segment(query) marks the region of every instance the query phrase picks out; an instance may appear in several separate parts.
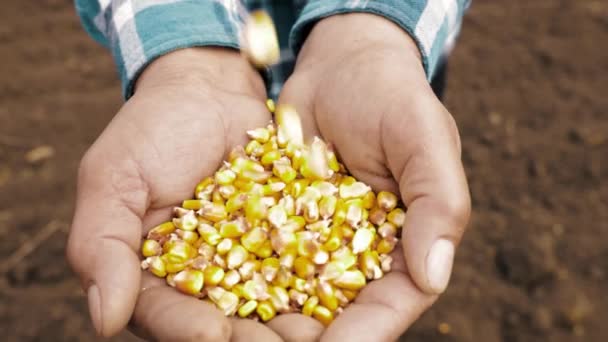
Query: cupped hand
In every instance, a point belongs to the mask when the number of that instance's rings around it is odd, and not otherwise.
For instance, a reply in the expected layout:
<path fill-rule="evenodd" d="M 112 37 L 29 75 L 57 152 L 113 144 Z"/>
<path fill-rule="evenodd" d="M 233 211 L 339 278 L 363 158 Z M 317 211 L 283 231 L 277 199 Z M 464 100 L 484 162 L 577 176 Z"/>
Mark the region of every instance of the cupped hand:
<path fill-rule="evenodd" d="M 163 341 L 281 341 L 280 336 L 265 325 L 250 320 L 228 319 L 215 307 L 203 301 L 181 294 L 161 280 L 140 269 L 139 245 L 146 230 L 170 218 L 172 207 L 191 197 L 196 184 L 217 169 L 233 147 L 246 141 L 246 130 L 266 125 L 271 117 L 265 106 L 265 91 L 260 77 L 237 52 L 218 48 L 199 48 L 176 51 L 160 58 L 147 67 L 139 79 L 134 96 L 125 104 L 83 158 L 79 172 L 76 210 L 68 243 L 67 256 L 87 293 L 90 312 L 95 328 L 100 335 L 112 336 L 129 324 L 133 331 L 147 339 Z M 318 331 L 319 323 L 301 315 L 287 315 L 271 327 L 281 330 L 289 329 L 301 336 Z"/>
<path fill-rule="evenodd" d="M 434 94 L 428 83 L 416 45 L 407 33 L 388 20 L 371 14 L 349 14 L 329 17 L 316 24 L 309 35 L 299 55 L 295 71 L 285 86 L 278 102 L 294 104 L 302 117 L 306 131 L 316 133 L 332 144 L 350 172 L 359 179 L 369 184 L 376 190 L 389 190 L 399 193 L 408 210 L 402 234 L 402 245 L 392 253 L 395 260 L 393 272 L 365 287 L 357 298 L 322 334 L 321 341 L 391 341 L 397 339 L 436 299 L 446 288 L 450 277 L 454 254 L 470 216 L 470 199 L 466 180 L 460 158 L 460 140 L 454 120 Z"/>

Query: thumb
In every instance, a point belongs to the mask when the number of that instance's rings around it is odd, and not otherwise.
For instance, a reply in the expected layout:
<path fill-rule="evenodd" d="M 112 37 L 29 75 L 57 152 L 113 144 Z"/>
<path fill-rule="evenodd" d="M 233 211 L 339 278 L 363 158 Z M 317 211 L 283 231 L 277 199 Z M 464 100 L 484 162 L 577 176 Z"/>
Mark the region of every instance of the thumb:
<path fill-rule="evenodd" d="M 111 156 L 95 156 L 90 151 L 84 158 L 79 171 L 79 179 L 76 209 L 67 247 L 67 258 L 80 279 L 83 287 L 87 293 L 89 308 L 93 323 L 98 334 L 107 337 L 115 334 L 124 328 L 132 315 L 140 287 L 141 270 L 137 251 L 141 235 L 141 218 L 144 214 L 147 201 L 147 191 L 135 168 L 127 162 L 123 165 L 99 163 L 98 160 L 117 160 Z"/>
<path fill-rule="evenodd" d="M 402 234 L 403 249 L 408 270 L 413 280 L 421 290 L 429 294 L 438 294 L 443 292 L 447 287 L 451 273 L 455 251 L 467 224 L 470 214 L 470 198 L 466 179 L 460 157 L 460 146 L 457 129 L 452 118 L 440 102 L 432 96 L 407 105 L 408 114 L 396 112 L 385 121 L 382 129 L 384 137 L 383 142 L 389 168 L 399 184 L 401 196 L 407 208 L 407 213 Z"/>

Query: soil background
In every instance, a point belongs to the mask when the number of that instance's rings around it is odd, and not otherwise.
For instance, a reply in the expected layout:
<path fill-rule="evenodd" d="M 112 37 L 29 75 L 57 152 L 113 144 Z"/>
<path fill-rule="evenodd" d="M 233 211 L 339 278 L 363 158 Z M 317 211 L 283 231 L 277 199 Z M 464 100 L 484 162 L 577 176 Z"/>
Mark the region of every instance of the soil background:
<path fill-rule="evenodd" d="M 450 60 L 446 105 L 456 118 L 463 139 L 463 157 L 471 188 L 474 210 L 470 228 L 458 252 L 452 283 L 445 296 L 404 335 L 403 341 L 608 341 L 608 115 L 608 2 L 588 0 L 475 0 L 465 20 L 462 36 Z M 64 248 L 74 203 L 75 177 L 79 159 L 122 104 L 117 77 L 110 55 L 85 34 L 77 18 L 71 0 L 3 0 L 0 9 L 0 331 L 3 341 L 95 341 L 82 291 L 64 260 Z M 32 253 L 22 253 L 37 236 L 41 238 Z M 136 341 L 126 331 L 112 341 Z"/>

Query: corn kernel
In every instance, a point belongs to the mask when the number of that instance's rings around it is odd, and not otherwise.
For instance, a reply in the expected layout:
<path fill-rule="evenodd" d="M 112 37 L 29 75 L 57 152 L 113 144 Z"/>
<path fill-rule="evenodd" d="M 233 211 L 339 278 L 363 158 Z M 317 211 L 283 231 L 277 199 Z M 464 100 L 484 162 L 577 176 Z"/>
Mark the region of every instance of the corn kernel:
<path fill-rule="evenodd" d="M 405 215 L 406 215 L 404 210 L 400 208 L 396 208 L 389 212 L 387 216 L 387 220 L 397 227 L 399 228 L 402 227 L 405 221 Z"/>
<path fill-rule="evenodd" d="M 258 302 L 254 300 L 249 300 L 238 309 L 238 314 L 241 318 L 245 318 L 255 311 L 258 305 Z"/>
<path fill-rule="evenodd" d="M 273 318 L 276 314 L 276 310 L 275 309 L 269 301 L 263 301 L 259 303 L 256 309 L 256 311 L 262 321 L 266 322 Z"/>
<path fill-rule="evenodd" d="M 302 314 L 306 316 L 311 316 L 313 313 L 315 308 L 318 306 L 319 302 L 319 298 L 316 296 L 310 296 L 306 301 L 303 306 L 302 310 Z"/>
<path fill-rule="evenodd" d="M 288 216 L 293 216 L 295 213 L 295 202 L 293 198 L 289 195 L 286 195 L 278 201 L 278 205 L 282 206 L 285 210 Z"/>
<path fill-rule="evenodd" d="M 320 279 L 328 280 L 332 280 L 337 278 L 341 276 L 346 270 L 343 263 L 339 261 L 333 260 L 325 265 L 322 271 L 319 276 Z"/>
<path fill-rule="evenodd" d="M 251 195 L 248 199 L 245 206 L 245 216 L 248 222 L 255 222 L 259 220 L 263 219 L 267 217 L 268 210 L 268 206 L 266 206 L 261 197 L 257 195 Z"/>
<path fill-rule="evenodd" d="M 263 260 L 262 263 L 261 272 L 264 277 L 266 281 L 270 282 L 274 279 L 278 272 L 280 267 L 280 263 L 279 259 L 272 257 Z"/>
<path fill-rule="evenodd" d="M 367 279 L 377 279 L 382 276 L 382 272 L 380 268 L 380 264 L 378 256 L 378 252 L 367 250 L 359 255 L 359 267 Z"/>
<path fill-rule="evenodd" d="M 237 244 L 232 247 L 228 254 L 226 259 L 228 268 L 232 270 L 239 267 L 247 260 L 249 253 L 243 246 Z"/>
<path fill-rule="evenodd" d="M 345 221 L 352 227 L 357 227 L 360 222 L 361 222 L 363 213 L 363 204 L 361 199 L 352 199 L 345 202 L 346 208 L 346 214 Z"/>
<path fill-rule="evenodd" d="M 379 235 L 383 238 L 391 238 L 396 236 L 397 231 L 397 227 L 389 221 L 384 223 L 377 228 L 378 235 Z"/>
<path fill-rule="evenodd" d="M 177 240 L 169 241 L 162 247 L 167 259 L 169 263 L 183 263 L 192 258 L 196 256 L 197 251 L 189 244 L 183 241 Z"/>
<path fill-rule="evenodd" d="M 364 209 L 369 210 L 373 208 L 375 206 L 376 202 L 376 196 L 373 191 L 369 191 L 363 196 L 362 200 Z"/>
<path fill-rule="evenodd" d="M 279 312 L 283 313 L 289 311 L 289 297 L 288 293 L 285 288 L 276 286 L 271 286 L 269 290 L 270 299 L 269 300 L 275 309 Z"/>
<path fill-rule="evenodd" d="M 218 192 L 221 196 L 223 199 L 227 200 L 229 199 L 237 193 L 237 188 L 233 185 L 223 185 L 218 188 Z"/>
<path fill-rule="evenodd" d="M 274 113 L 276 108 L 276 106 L 274 100 L 270 99 L 267 99 L 266 101 L 266 105 L 268 110 L 270 113 Z"/>
<path fill-rule="evenodd" d="M 170 262 L 165 256 L 167 255 L 163 255 L 161 258 L 165 264 L 165 266 L 166 272 L 171 273 L 176 273 L 181 271 L 185 269 L 187 265 L 186 265 L 185 261 L 184 263 L 174 262 Z"/>
<path fill-rule="evenodd" d="M 219 235 L 224 238 L 238 238 L 242 236 L 246 231 L 246 227 L 245 223 L 241 220 L 234 220 L 230 221 L 224 222 L 220 224 Z"/>
<path fill-rule="evenodd" d="M 203 200 L 197 199 L 193 199 L 189 200 L 184 200 L 182 203 L 182 207 L 183 209 L 192 210 L 199 210 L 202 206 Z M 183 213 L 180 213 L 179 217 L 183 217 L 187 212 Z"/>
<path fill-rule="evenodd" d="M 366 280 L 364 275 L 361 271 L 357 270 L 347 270 L 340 276 L 333 280 L 333 284 L 339 287 L 351 290 L 358 290 L 362 288 L 366 284 Z"/>
<path fill-rule="evenodd" d="M 173 224 L 178 228 L 188 231 L 192 231 L 196 229 L 199 223 L 197 218 L 195 212 L 191 210 L 185 215 L 179 218 L 174 218 L 173 220 Z"/>
<path fill-rule="evenodd" d="M 237 193 L 231 197 L 226 201 L 225 208 L 227 213 L 231 214 L 241 209 L 246 205 L 248 196 L 246 194 L 242 193 Z"/>
<path fill-rule="evenodd" d="M 335 292 L 335 288 L 329 283 L 325 281 L 318 281 L 316 288 L 316 293 L 319 298 L 321 304 L 333 311 L 338 308 L 339 304 L 334 292 Z"/>
<path fill-rule="evenodd" d="M 277 254 L 282 255 L 286 253 L 295 249 L 297 245 L 297 237 L 296 233 L 281 229 L 276 229 L 271 231 L 270 236 L 270 240 L 272 248 Z"/>
<path fill-rule="evenodd" d="M 390 192 L 384 191 L 382 191 L 378 193 L 377 198 L 377 202 L 378 206 L 386 212 L 389 212 L 395 208 L 397 204 L 397 200 L 398 200 L 396 195 Z"/>
<path fill-rule="evenodd" d="M 332 195 L 328 195 L 330 196 L 325 196 L 320 200 L 319 205 L 319 213 L 321 217 L 325 220 L 329 218 L 335 213 L 336 207 L 338 201 L 336 197 Z"/>
<path fill-rule="evenodd" d="M 187 231 L 179 229 L 175 231 L 177 235 L 178 236 L 184 241 L 192 245 L 199 239 L 199 235 L 194 231 Z"/>
<path fill-rule="evenodd" d="M 143 242 L 141 250 L 143 256 L 146 257 L 157 256 L 161 254 L 162 252 L 162 247 L 158 241 L 150 239 L 148 239 Z"/>
<path fill-rule="evenodd" d="M 273 285 L 279 287 L 286 288 L 290 285 L 291 281 L 291 279 L 293 276 L 289 270 L 284 267 L 280 267 L 280 268 L 272 282 Z"/>
<path fill-rule="evenodd" d="M 344 267 L 344 269 L 348 269 L 353 266 L 357 263 L 357 258 L 353 253 L 348 247 L 344 246 L 332 253 L 331 259 L 332 261 L 334 260 L 340 262 Z"/>
<path fill-rule="evenodd" d="M 382 271 L 387 272 L 388 272 L 391 270 L 391 266 L 393 261 L 393 258 L 389 255 L 388 255 L 382 254 L 384 255 L 380 255 L 380 259 Z"/>
<path fill-rule="evenodd" d="M 224 238 L 222 241 L 217 244 L 216 249 L 216 253 L 220 255 L 224 255 L 228 253 L 232 248 L 234 244 L 234 240 L 233 240 L 229 238 Z"/>
<path fill-rule="evenodd" d="M 308 150 L 305 154 L 303 162 L 299 172 L 305 177 L 311 179 L 327 179 L 331 177 L 333 171 L 329 167 L 328 163 L 327 146 L 322 140 L 317 137 L 315 137 Z"/>
<path fill-rule="evenodd" d="M 295 169 L 290 166 L 291 165 L 284 163 L 279 162 L 281 161 L 275 161 L 273 164 L 273 174 L 281 179 L 283 182 L 288 183 L 292 182 L 297 176 L 297 173 Z"/>
<path fill-rule="evenodd" d="M 386 220 L 387 215 L 385 211 L 378 207 L 375 207 L 370 210 L 368 217 L 369 221 L 375 225 L 379 226 L 385 222 Z"/>
<path fill-rule="evenodd" d="M 265 143 L 269 140 L 271 135 L 267 128 L 257 128 L 247 131 L 247 135 L 252 139 L 259 142 L 260 143 Z"/>
<path fill-rule="evenodd" d="M 350 301 L 349 300 L 340 289 L 335 289 L 335 293 L 336 297 L 338 300 L 340 307 L 344 307 L 348 305 Z M 339 310 L 340 308 L 336 309 Z"/>
<path fill-rule="evenodd" d="M 243 235 L 240 240 L 243 247 L 244 247 L 249 251 L 253 253 L 257 251 L 260 247 L 261 248 L 268 238 L 266 231 L 259 227 L 255 227 Z"/>
<path fill-rule="evenodd" d="M 303 217 L 299 216 L 290 216 L 285 223 L 281 228 L 281 230 L 283 230 L 295 233 L 295 232 L 300 231 L 304 228 L 306 224 L 306 220 Z"/>
<path fill-rule="evenodd" d="M 210 202 L 204 202 L 202 206 L 198 213 L 201 217 L 207 220 L 214 222 L 218 222 L 224 220 L 227 216 L 227 212 L 225 206 L 221 204 Z"/>
<path fill-rule="evenodd" d="M 156 256 L 152 256 L 147 258 L 142 262 L 142 268 L 147 269 L 148 269 L 156 276 L 161 278 L 166 276 L 167 274 L 165 262 L 163 261 L 161 257 Z"/>
<path fill-rule="evenodd" d="M 240 266 L 238 270 L 240 275 L 241 275 L 241 280 L 246 281 L 252 279 L 253 275 L 256 270 L 257 264 L 260 263 L 258 260 L 247 260 Z"/>
<path fill-rule="evenodd" d="M 291 279 L 290 287 L 300 292 L 305 292 L 306 290 L 306 280 L 305 280 L 301 278 L 293 276 Z"/>
<path fill-rule="evenodd" d="M 380 254 L 388 254 L 392 252 L 396 246 L 397 240 L 395 237 L 388 237 L 390 238 L 385 238 L 380 240 L 377 245 L 376 247 L 376 251 Z"/>
<path fill-rule="evenodd" d="M 255 255 L 259 257 L 260 258 L 269 258 L 273 253 L 273 249 L 270 240 L 266 240 L 262 246 L 256 250 Z"/>
<path fill-rule="evenodd" d="M 260 161 L 262 165 L 267 166 L 273 165 L 273 163 L 281 158 L 281 154 L 279 150 L 274 150 L 272 151 L 266 152 L 262 157 Z"/>
<path fill-rule="evenodd" d="M 268 214 L 268 220 L 272 225 L 273 227 L 278 228 L 279 228 L 285 224 L 287 220 L 287 213 L 284 207 L 279 205 L 276 205 L 269 209 Z"/>
<path fill-rule="evenodd" d="M 198 251 L 199 255 L 203 257 L 208 260 L 212 260 L 216 252 L 216 248 L 213 246 L 206 243 L 204 243 L 199 246 Z"/>
<path fill-rule="evenodd" d="M 264 151 L 261 143 L 255 140 L 251 140 L 245 147 L 245 152 L 250 156 L 254 157 L 258 157 L 262 155 Z"/>
<path fill-rule="evenodd" d="M 297 179 L 290 183 L 289 184 L 288 189 L 290 189 L 290 195 L 295 198 L 299 198 L 302 194 L 303 195 L 310 183 L 310 180 L 306 179 Z"/>
<path fill-rule="evenodd" d="M 225 273 L 225 275 L 220 284 L 224 289 L 230 289 L 235 285 L 240 282 L 240 275 L 237 270 L 232 269 Z"/>
<path fill-rule="evenodd" d="M 216 228 L 210 225 L 205 223 L 201 223 L 198 227 L 198 232 L 200 235 L 204 240 L 204 241 L 210 245 L 215 246 L 219 244 L 222 241 L 222 237 L 218 232 Z"/>
<path fill-rule="evenodd" d="M 204 284 L 205 284 L 209 286 L 216 286 L 221 283 L 223 279 L 225 274 L 224 270 L 220 267 L 215 265 L 208 265 L 203 272 L 204 274 Z"/>
<path fill-rule="evenodd" d="M 226 291 L 221 297 L 215 304 L 221 310 L 222 310 L 225 316 L 233 316 L 236 312 L 238 307 L 239 301 L 239 297 L 235 294 L 231 292 Z"/>
<path fill-rule="evenodd" d="M 313 262 L 308 258 L 301 256 L 295 259 L 293 267 L 295 272 L 297 276 L 305 279 L 314 276 L 316 268 Z"/>
<path fill-rule="evenodd" d="M 364 196 L 368 193 L 371 192 L 371 188 L 367 185 L 361 182 L 355 182 L 351 184 L 341 184 L 339 188 L 339 193 L 340 197 L 345 199 L 356 198 L 360 198 Z"/>
<path fill-rule="evenodd" d="M 340 165 L 337 159 L 336 155 L 332 150 L 328 150 L 327 155 L 328 162 L 328 166 L 332 171 L 336 172 L 340 171 Z"/>
<path fill-rule="evenodd" d="M 302 307 L 308 298 L 308 295 L 294 289 L 290 289 L 288 293 L 290 301 L 300 307 Z"/>
<path fill-rule="evenodd" d="M 314 308 L 313 313 L 312 313 L 314 318 L 321 322 L 323 325 L 327 326 L 333 321 L 334 317 L 332 312 L 327 308 L 321 305 L 319 305 Z"/>
<path fill-rule="evenodd" d="M 204 276 L 202 271 L 198 270 L 191 270 L 184 270 L 178 273 L 173 277 L 173 281 L 177 289 L 186 294 L 193 295 L 198 295 L 203 287 L 204 283 Z"/>
<path fill-rule="evenodd" d="M 198 198 L 198 194 L 210 185 L 212 185 L 214 181 L 215 180 L 211 177 L 208 177 L 204 179 L 198 184 L 197 185 L 194 191 L 194 195 Z"/>
<path fill-rule="evenodd" d="M 365 228 L 361 228 L 356 231 L 352 241 L 352 249 L 353 253 L 358 254 L 370 248 L 371 245 L 375 238 L 375 234 L 373 230 Z"/>
<path fill-rule="evenodd" d="M 280 147 L 285 147 L 289 141 L 290 142 L 299 146 L 303 144 L 303 139 L 302 126 L 299 115 L 294 107 L 289 105 L 282 104 L 276 107 L 275 118 L 277 125 L 277 142 Z"/>

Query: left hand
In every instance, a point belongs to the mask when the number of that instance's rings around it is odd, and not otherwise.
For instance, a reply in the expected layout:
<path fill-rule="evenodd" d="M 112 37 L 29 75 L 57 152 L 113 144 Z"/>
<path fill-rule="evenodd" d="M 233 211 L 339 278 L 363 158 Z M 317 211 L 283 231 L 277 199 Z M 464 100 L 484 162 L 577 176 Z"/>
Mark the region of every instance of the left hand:
<path fill-rule="evenodd" d="M 454 254 L 470 216 L 470 199 L 466 179 L 460 159 L 460 140 L 454 120 L 434 94 L 427 81 L 417 46 L 405 31 L 386 19 L 370 14 L 348 14 L 329 17 L 321 21 L 313 28 L 299 55 L 296 70 L 285 86 L 278 102 L 294 105 L 302 117 L 305 132 L 313 132 L 332 144 L 351 173 L 377 190 L 388 190 L 399 193 L 408 210 L 402 236 L 402 246 L 393 251 L 393 272 L 365 287 L 356 300 L 324 332 L 318 331 L 322 341 L 395 341 L 437 298 L 447 286 L 451 272 Z M 297 340 L 289 330 L 275 329 L 286 340 Z"/>

